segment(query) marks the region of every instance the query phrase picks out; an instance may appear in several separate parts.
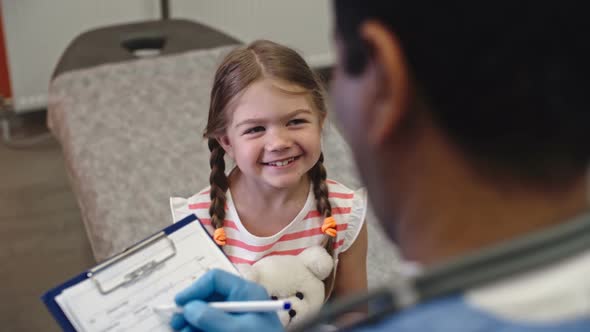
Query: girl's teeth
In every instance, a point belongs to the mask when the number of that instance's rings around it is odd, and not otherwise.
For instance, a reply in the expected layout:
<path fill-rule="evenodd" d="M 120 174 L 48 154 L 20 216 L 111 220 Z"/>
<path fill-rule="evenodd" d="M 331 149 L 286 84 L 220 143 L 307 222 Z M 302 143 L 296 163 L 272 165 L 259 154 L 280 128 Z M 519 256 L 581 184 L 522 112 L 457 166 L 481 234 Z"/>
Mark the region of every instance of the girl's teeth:
<path fill-rule="evenodd" d="M 275 162 L 273 163 L 269 163 L 269 165 L 274 166 L 278 166 L 280 167 L 285 166 L 294 160 L 296 158 L 292 158 L 282 161 Z"/>

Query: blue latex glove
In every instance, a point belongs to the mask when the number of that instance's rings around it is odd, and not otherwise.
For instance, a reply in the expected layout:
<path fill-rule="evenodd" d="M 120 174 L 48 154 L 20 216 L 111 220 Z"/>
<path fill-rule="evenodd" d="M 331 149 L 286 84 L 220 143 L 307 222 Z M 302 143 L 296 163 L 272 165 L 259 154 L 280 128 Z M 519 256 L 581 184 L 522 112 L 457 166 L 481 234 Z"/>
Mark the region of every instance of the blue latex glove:
<path fill-rule="evenodd" d="M 182 306 L 184 310 L 183 314 L 175 314 L 172 318 L 170 324 L 174 330 L 189 331 L 209 331 L 213 332 L 230 331 L 251 332 L 270 331 L 283 331 L 283 327 L 275 312 L 255 313 L 228 313 L 209 307 L 206 302 L 213 301 L 237 301 L 268 300 L 269 296 L 263 287 L 233 274 L 220 270 L 210 270 L 192 285 L 178 294 L 175 299 L 177 305 Z"/>

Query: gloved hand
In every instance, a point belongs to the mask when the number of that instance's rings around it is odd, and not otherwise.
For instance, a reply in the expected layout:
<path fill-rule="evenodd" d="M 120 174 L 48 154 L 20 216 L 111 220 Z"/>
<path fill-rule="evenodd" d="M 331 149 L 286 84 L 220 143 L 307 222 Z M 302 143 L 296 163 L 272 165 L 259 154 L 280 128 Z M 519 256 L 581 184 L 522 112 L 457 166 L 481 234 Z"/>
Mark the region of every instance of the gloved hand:
<path fill-rule="evenodd" d="M 269 296 L 263 287 L 233 274 L 220 270 L 210 270 L 192 285 L 178 294 L 175 299 L 177 305 L 183 307 L 183 314 L 175 314 L 172 318 L 170 324 L 173 329 L 185 332 L 192 331 L 231 332 L 236 331 L 244 332 L 277 331 L 283 331 L 283 327 L 275 312 L 251 313 L 228 313 L 208 306 L 206 302 L 215 301 L 239 301 L 268 300 Z"/>

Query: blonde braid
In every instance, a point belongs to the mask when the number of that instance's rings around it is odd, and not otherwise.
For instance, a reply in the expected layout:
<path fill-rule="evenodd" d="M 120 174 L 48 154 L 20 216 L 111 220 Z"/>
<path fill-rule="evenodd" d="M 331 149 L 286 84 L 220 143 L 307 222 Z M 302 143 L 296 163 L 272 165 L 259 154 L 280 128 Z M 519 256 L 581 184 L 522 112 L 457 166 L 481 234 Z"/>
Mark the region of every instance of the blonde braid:
<path fill-rule="evenodd" d="M 332 216 L 332 208 L 328 198 L 329 190 L 326 181 L 327 177 L 327 173 L 323 164 L 324 158 L 322 152 L 318 161 L 309 172 L 313 187 L 314 194 L 316 201 L 316 207 L 322 217 L 325 218 Z M 334 252 L 334 237 L 326 235 L 327 237 L 327 241 L 325 247 L 328 253 L 332 256 Z"/>
<path fill-rule="evenodd" d="M 209 212 L 211 219 L 211 223 L 215 229 L 222 228 L 225 217 L 226 193 L 229 186 L 229 182 L 225 172 L 225 165 L 224 156 L 225 152 L 217 140 L 211 137 L 208 141 L 209 149 L 211 153 L 210 160 L 210 165 L 211 171 L 209 180 L 211 187 L 210 193 L 211 203 L 209 210 Z"/>

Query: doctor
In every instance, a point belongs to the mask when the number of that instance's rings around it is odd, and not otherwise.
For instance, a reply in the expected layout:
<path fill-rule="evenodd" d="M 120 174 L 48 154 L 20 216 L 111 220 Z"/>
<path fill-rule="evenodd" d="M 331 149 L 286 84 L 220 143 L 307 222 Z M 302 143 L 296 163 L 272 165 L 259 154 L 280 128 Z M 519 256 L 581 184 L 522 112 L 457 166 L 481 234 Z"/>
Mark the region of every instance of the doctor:
<path fill-rule="evenodd" d="M 568 0 L 559 2 L 410 0 L 404 1 L 336 0 L 334 4 L 337 61 L 331 89 L 333 107 L 342 130 L 349 142 L 378 217 L 405 257 L 419 263 L 427 269 L 499 246 L 504 246 L 532 235 L 542 235 L 565 226 L 588 222 L 588 182 L 586 174 L 590 156 L 590 83 L 587 13 Z M 364 329 L 371 331 L 421 332 L 426 331 L 498 331 L 509 332 L 590 331 L 590 246 L 566 257 L 544 261 L 542 266 L 498 278 L 478 287 L 467 288 L 458 293 L 432 298 L 400 312 L 395 313 Z M 177 296 L 177 303 L 185 307 L 185 314 L 172 320 L 174 329 L 217 331 L 263 331 L 282 330 L 274 313 L 231 315 L 209 308 L 205 301 L 214 296 L 230 300 L 264 300 L 267 296 L 262 287 L 215 270 Z"/>

